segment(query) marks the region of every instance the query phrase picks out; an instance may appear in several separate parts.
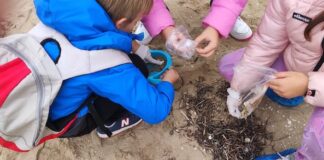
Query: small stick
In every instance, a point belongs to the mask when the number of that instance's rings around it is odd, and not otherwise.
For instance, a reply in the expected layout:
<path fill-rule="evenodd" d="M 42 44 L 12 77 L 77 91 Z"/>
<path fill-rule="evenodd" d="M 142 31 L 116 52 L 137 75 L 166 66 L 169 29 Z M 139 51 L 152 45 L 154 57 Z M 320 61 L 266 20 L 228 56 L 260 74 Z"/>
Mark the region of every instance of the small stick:
<path fill-rule="evenodd" d="M 188 121 L 193 124 L 196 124 L 191 120 L 193 119 L 191 119 L 181 110 L 180 112 L 187 120 Z"/>

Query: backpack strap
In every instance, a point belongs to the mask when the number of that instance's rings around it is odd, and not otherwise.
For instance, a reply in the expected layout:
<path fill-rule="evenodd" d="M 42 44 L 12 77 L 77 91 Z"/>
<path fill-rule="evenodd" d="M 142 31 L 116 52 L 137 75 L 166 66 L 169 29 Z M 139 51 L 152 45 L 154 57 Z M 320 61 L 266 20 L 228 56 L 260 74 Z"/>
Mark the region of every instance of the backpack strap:
<path fill-rule="evenodd" d="M 323 53 L 319 61 L 315 67 L 313 71 L 318 72 L 316 71 L 320 71 L 319 70 L 322 66 L 324 62 L 324 38 L 322 42 L 323 43 L 321 43 L 323 51 Z"/>
<path fill-rule="evenodd" d="M 60 51 L 59 59 L 56 60 L 56 65 L 61 74 L 63 80 L 82 75 L 92 73 L 109 68 L 111 68 L 122 64 L 131 63 L 131 61 L 127 55 L 123 52 L 112 49 L 98 50 L 92 51 L 82 50 L 75 47 L 67 40 L 65 36 L 53 29 L 41 23 L 32 29 L 29 33 L 31 35 L 39 41 L 39 43 L 45 42 L 48 40 L 52 40 L 58 43 Z"/>

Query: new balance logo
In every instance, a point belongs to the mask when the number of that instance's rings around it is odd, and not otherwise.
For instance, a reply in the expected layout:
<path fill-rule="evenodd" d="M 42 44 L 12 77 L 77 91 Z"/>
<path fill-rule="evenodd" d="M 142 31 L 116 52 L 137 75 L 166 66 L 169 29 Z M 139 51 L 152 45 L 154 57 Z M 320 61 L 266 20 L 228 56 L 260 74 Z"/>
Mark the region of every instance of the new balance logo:
<path fill-rule="evenodd" d="M 123 119 L 121 123 L 121 126 L 122 128 L 129 125 L 129 118 L 125 118 L 127 119 Z"/>

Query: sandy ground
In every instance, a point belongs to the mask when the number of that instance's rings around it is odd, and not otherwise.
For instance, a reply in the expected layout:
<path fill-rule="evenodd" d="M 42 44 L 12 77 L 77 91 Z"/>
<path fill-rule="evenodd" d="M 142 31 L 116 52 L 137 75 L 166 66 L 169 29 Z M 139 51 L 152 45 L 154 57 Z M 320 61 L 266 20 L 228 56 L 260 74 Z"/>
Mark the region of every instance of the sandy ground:
<path fill-rule="evenodd" d="M 221 43 L 216 55 L 211 58 L 207 59 L 200 58 L 196 61 L 185 61 L 174 57 L 175 67 L 180 73 L 184 81 L 184 86 L 177 90 L 177 94 L 173 112 L 169 118 L 161 124 L 156 126 L 152 126 L 143 123 L 138 127 L 128 132 L 106 140 L 102 140 L 96 137 L 94 133 L 79 138 L 55 140 L 49 142 L 35 149 L 28 153 L 15 153 L 8 150 L 0 148 L 0 159 L 3 160 L 44 160 L 48 159 L 59 160 L 68 160 L 77 159 L 81 160 L 128 159 L 159 159 L 172 160 L 176 159 L 183 160 L 212 159 L 211 155 L 198 145 L 194 139 L 187 137 L 182 133 L 174 132 L 186 122 L 179 105 L 182 95 L 186 92 L 190 92 L 193 88 L 189 84 L 200 76 L 204 76 L 209 81 L 216 82 L 222 80 L 217 70 L 216 65 L 220 58 L 227 53 L 240 48 L 246 46 L 246 42 L 238 42 L 230 38 Z M 262 104 L 256 112 L 256 115 L 261 117 L 264 121 L 268 120 L 268 128 L 269 132 L 274 132 L 274 140 L 265 147 L 264 153 L 270 153 L 291 147 L 299 147 L 304 126 L 313 108 L 306 105 L 293 109 L 283 108 L 265 99 Z M 167 3 L 177 23 L 187 26 L 194 37 L 202 31 L 200 22 L 202 18 L 208 12 L 208 0 L 166 0 Z M 9 23 L 6 25 L 9 30 L 8 34 L 19 33 L 26 32 L 38 22 L 33 7 L 32 0 L 13 0 L 15 3 L 15 8 L 10 16 Z M 249 24 L 254 29 L 255 29 L 264 11 L 266 0 L 250 0 L 248 5 L 242 16 Z M 162 41 L 157 40 L 153 45 L 156 49 L 163 47 Z"/>

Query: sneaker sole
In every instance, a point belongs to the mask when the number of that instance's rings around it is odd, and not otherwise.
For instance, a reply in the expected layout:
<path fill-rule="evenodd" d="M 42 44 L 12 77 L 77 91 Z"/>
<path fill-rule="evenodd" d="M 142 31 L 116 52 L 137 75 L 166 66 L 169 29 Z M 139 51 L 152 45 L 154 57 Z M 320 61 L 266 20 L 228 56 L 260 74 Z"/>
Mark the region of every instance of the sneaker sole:
<path fill-rule="evenodd" d="M 230 36 L 237 41 L 241 41 L 242 42 L 250 40 L 253 36 L 253 33 L 250 37 L 243 39 L 238 39 L 231 35 Z"/>
<path fill-rule="evenodd" d="M 112 136 L 115 136 L 125 131 L 134 127 L 138 125 L 142 122 L 144 121 L 142 120 L 138 121 L 138 122 L 133 124 L 133 125 L 128 126 L 116 131 L 112 132 Z M 108 134 L 102 134 L 98 132 L 97 133 L 98 137 L 102 138 L 103 139 L 110 138 L 106 135 Z"/>

